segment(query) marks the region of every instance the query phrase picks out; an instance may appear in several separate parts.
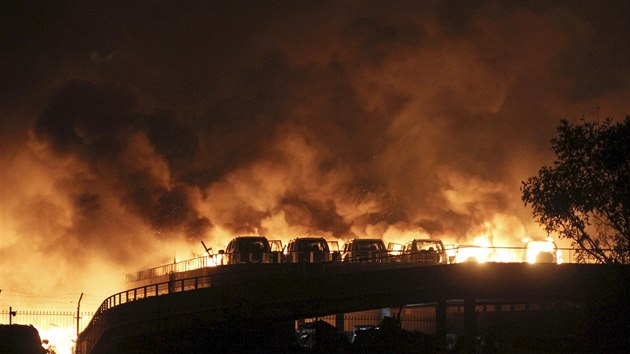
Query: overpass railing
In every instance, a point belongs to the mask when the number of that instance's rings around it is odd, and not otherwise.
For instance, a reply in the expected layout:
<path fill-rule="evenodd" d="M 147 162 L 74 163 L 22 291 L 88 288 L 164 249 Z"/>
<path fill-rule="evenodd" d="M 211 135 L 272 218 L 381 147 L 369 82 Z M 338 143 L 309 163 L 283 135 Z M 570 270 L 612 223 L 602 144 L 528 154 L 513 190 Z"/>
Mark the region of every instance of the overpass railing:
<path fill-rule="evenodd" d="M 207 256 L 208 255 L 199 257 L 178 262 L 168 264 L 147 269 L 132 273 L 126 274 L 126 282 L 133 282 L 142 280 L 151 279 L 176 273 L 184 272 L 190 270 L 198 269 L 215 266 L 221 263 L 217 256 L 219 255 Z"/>
<path fill-rule="evenodd" d="M 462 245 L 457 248 L 446 248 L 444 252 L 448 258 L 448 262 L 435 262 L 437 258 L 428 254 L 418 253 L 411 255 L 402 251 L 390 251 L 386 254 L 381 251 L 376 251 L 356 259 L 348 259 L 352 262 L 405 262 L 430 264 L 435 263 L 459 263 L 468 261 L 489 262 L 527 262 L 526 247 L 483 247 L 471 245 Z M 187 271 L 209 267 L 223 266 L 235 263 L 251 263 L 251 261 L 237 254 L 231 257 L 221 254 L 204 256 L 151 268 L 132 273 L 128 273 L 125 278 L 127 283 L 153 279 Z M 316 253 L 305 251 L 303 256 L 295 252 L 285 255 L 279 252 L 270 252 L 263 255 L 261 263 L 294 263 L 301 259 L 312 263 L 321 261 Z M 560 263 L 597 263 L 597 260 L 584 251 L 570 248 L 557 248 L 554 262 Z M 326 257 L 325 262 L 342 262 L 341 257 L 338 251 L 330 253 L 329 257 Z"/>
<path fill-rule="evenodd" d="M 176 279 L 126 290 L 110 296 L 103 301 L 95 313 L 90 322 L 79 336 L 77 340 L 77 353 L 86 354 L 91 351 L 105 330 L 107 325 L 104 315 L 106 311 L 120 305 L 152 297 L 193 290 L 212 287 L 212 276 L 208 275 L 194 277 L 181 279 Z"/>

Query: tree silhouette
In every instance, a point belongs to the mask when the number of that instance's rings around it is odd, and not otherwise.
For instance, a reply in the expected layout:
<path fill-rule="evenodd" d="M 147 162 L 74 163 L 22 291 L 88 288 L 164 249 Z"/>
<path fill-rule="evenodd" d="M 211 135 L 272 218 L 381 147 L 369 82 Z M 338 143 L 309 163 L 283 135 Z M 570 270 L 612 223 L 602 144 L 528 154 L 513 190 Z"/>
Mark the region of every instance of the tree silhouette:
<path fill-rule="evenodd" d="M 532 206 L 535 220 L 545 227 L 546 231 L 558 233 L 561 238 L 567 238 L 573 241 L 573 246 L 580 250 L 580 259 L 593 258 L 600 263 L 629 263 L 630 256 L 630 185 L 630 116 L 615 124 L 610 117 L 601 121 L 589 122 L 583 120 L 578 124 L 572 124 L 563 119 L 558 129 L 558 137 L 551 139 L 551 146 L 556 155 L 556 160 L 551 167 L 546 165 L 540 169 L 537 176 L 531 177 L 522 182 L 521 189 L 523 203 Z"/>

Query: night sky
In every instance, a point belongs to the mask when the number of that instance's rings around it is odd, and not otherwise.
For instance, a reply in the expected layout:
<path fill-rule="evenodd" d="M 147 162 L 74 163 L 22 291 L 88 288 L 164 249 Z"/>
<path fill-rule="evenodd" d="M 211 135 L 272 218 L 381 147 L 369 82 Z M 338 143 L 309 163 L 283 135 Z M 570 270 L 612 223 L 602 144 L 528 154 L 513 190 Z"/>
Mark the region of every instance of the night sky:
<path fill-rule="evenodd" d="M 129 272 L 203 252 L 200 241 L 221 249 L 234 234 L 261 234 L 286 240 L 299 235 L 320 235 L 339 240 L 361 235 L 401 240 L 413 232 L 463 243 L 484 232 L 498 245 L 516 245 L 526 235 L 546 236 L 520 201 L 520 182 L 554 160 L 548 144 L 561 120 L 623 118 L 630 113 L 630 3 L 623 1 L 161 1 L 56 2 L 3 1 L 0 7 L 0 270 L 1 288 L 47 292 L 78 291 L 104 286 L 108 273 L 117 280 Z"/>

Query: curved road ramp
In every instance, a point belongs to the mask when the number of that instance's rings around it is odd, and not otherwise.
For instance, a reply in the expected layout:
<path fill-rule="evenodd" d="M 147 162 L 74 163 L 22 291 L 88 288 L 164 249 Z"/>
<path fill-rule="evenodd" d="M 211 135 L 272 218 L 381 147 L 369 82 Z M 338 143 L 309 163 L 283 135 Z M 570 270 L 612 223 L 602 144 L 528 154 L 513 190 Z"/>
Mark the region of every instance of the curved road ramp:
<path fill-rule="evenodd" d="M 562 320 L 562 337 L 557 352 L 628 352 L 630 327 L 629 295 L 630 269 L 627 265 L 611 266 L 588 264 L 558 264 L 475 263 L 425 266 L 401 263 L 362 264 L 324 263 L 320 264 L 245 264 L 174 274 L 168 282 L 148 285 L 116 294 L 104 301 L 100 309 L 78 339 L 78 352 L 84 354 L 119 353 L 207 353 L 224 352 L 287 353 L 299 351 L 296 347 L 295 320 L 366 310 L 435 302 L 436 339 L 445 345 L 439 350 L 446 353 L 447 319 L 446 302 L 462 300 L 465 343 L 470 343 L 468 349 L 474 350 L 474 341 L 485 333 L 478 333 L 477 319 L 477 304 L 488 299 L 505 302 L 514 300 L 542 303 L 570 304 L 579 314 Z M 527 326 L 539 326 L 533 320 Z"/>

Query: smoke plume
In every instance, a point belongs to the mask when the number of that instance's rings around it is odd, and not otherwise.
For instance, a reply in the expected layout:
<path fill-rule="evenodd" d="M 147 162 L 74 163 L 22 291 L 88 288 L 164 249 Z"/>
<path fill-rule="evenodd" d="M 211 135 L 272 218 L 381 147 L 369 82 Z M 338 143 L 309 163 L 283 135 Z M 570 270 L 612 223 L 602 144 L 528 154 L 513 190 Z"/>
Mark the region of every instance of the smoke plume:
<path fill-rule="evenodd" d="M 98 286 L 99 274 L 120 274 L 203 253 L 200 241 L 220 249 L 236 234 L 260 234 L 283 241 L 299 235 L 320 235 L 339 240 L 370 235 L 400 242 L 422 233 L 453 243 L 465 243 L 483 232 L 500 245 L 517 245 L 524 235 L 542 233 L 520 201 L 519 183 L 552 159 L 548 143 L 560 118 L 624 117 L 628 112 L 630 7 L 624 3 L 483 1 L 390 2 L 227 2 L 175 3 L 95 4 L 3 5 L 0 97 L 2 146 L 0 226 L 3 287 L 27 288 L 44 269 L 51 273 L 36 286 L 42 291 L 63 288 L 73 291 Z"/>

